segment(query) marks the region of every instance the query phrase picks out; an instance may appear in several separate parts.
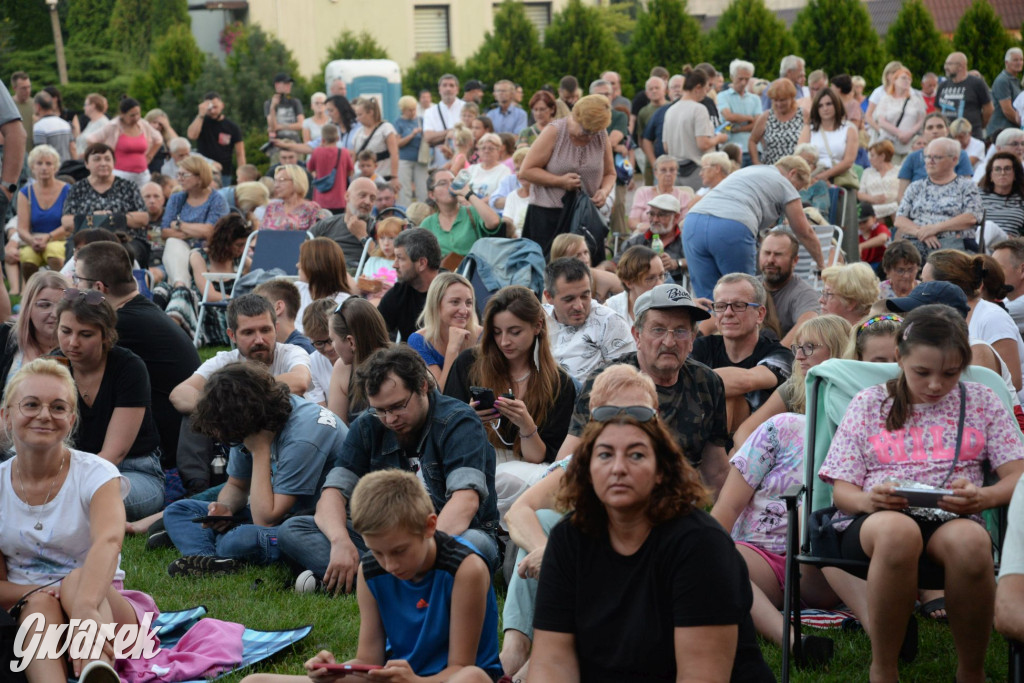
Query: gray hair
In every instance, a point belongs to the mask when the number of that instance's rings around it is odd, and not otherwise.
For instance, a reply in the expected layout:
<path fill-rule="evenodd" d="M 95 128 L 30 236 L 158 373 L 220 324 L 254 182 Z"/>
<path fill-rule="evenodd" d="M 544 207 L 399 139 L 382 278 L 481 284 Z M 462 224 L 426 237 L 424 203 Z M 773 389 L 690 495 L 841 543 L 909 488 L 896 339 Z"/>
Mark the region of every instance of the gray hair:
<path fill-rule="evenodd" d="M 674 156 L 667 154 L 663 154 L 658 157 L 654 163 L 653 169 L 656 169 L 660 167 L 664 164 L 670 164 L 674 165 L 678 170 L 678 162 Z"/>
<path fill-rule="evenodd" d="M 958 158 L 961 150 L 960 143 L 952 138 L 937 138 L 928 144 L 928 148 L 934 145 L 948 155 Z"/>
<path fill-rule="evenodd" d="M 458 87 L 459 83 L 459 80 L 457 76 L 453 74 L 449 73 L 444 73 L 446 74 L 441 75 L 438 81 L 438 88 L 442 83 L 447 80 L 453 80 Z"/>
<path fill-rule="evenodd" d="M 1004 147 L 1017 140 L 1024 139 L 1024 129 L 1014 128 L 1007 128 L 1001 132 L 997 137 L 995 143 L 997 147 Z"/>
<path fill-rule="evenodd" d="M 819 158 L 819 152 L 817 146 L 811 143 L 800 143 L 794 149 L 793 154 L 797 156 L 801 156 L 805 153 L 812 154 L 815 158 Z"/>
<path fill-rule="evenodd" d="M 966 118 L 956 118 L 949 126 L 949 134 L 954 137 L 964 133 L 970 134 L 973 128 L 971 123 Z"/>
<path fill-rule="evenodd" d="M 1009 61 L 1015 55 L 1019 55 L 1024 56 L 1024 50 L 1018 47 L 1011 47 L 1006 51 L 1004 58 L 1004 62 Z"/>
<path fill-rule="evenodd" d="M 191 145 L 187 138 L 179 136 L 168 143 L 168 149 L 171 153 L 183 149 L 191 151 Z"/>
<path fill-rule="evenodd" d="M 730 79 L 735 79 L 740 71 L 748 71 L 752 78 L 755 72 L 755 67 L 751 62 L 738 59 L 734 59 L 729 66 Z"/>
<path fill-rule="evenodd" d="M 55 167 L 59 167 L 61 162 L 59 152 L 53 146 L 46 144 L 34 146 L 28 154 L 27 162 L 30 169 L 37 159 L 42 156 L 50 157 L 55 163 Z"/>
<path fill-rule="evenodd" d="M 600 88 L 606 86 L 612 87 L 608 81 L 599 78 L 591 82 L 589 88 L 589 93 L 594 94 L 595 89 Z"/>
<path fill-rule="evenodd" d="M 653 82 L 657 81 L 662 83 L 663 85 L 667 87 L 666 80 L 658 76 L 653 76 L 648 78 L 645 84 L 645 88 L 650 86 Z"/>
<path fill-rule="evenodd" d="M 781 60 L 779 77 L 785 77 L 786 73 L 805 64 L 804 60 L 800 57 L 795 55 L 788 55 Z"/>
<path fill-rule="evenodd" d="M 737 272 L 724 275 L 719 279 L 715 286 L 714 291 L 717 291 L 720 286 L 740 282 L 745 282 L 750 285 L 754 293 L 754 303 L 764 306 L 767 300 L 767 295 L 765 287 L 759 279 L 750 274 Z"/>
<path fill-rule="evenodd" d="M 394 240 L 394 248 L 404 248 L 408 257 L 414 263 L 422 259 L 427 259 L 427 268 L 434 271 L 439 270 L 441 263 L 441 250 L 436 236 L 431 232 L 423 228 L 409 228 L 399 233 Z"/>
<path fill-rule="evenodd" d="M 716 151 L 704 154 L 701 158 L 701 164 L 706 162 L 721 169 L 725 176 L 729 175 L 733 170 L 733 162 L 725 152 Z"/>
<path fill-rule="evenodd" d="M 669 80 L 667 85 L 671 88 L 674 83 L 678 83 L 682 84 L 685 80 L 685 76 L 679 74 L 674 74 Z"/>

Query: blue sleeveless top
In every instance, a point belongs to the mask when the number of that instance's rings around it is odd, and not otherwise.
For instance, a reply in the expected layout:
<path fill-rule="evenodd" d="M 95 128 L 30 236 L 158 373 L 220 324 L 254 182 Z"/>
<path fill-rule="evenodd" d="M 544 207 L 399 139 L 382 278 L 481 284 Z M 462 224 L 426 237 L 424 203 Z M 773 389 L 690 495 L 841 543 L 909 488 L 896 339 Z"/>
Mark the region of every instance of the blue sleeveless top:
<path fill-rule="evenodd" d="M 60 227 L 64 204 L 71 186 L 65 184 L 56 200 L 50 208 L 42 209 L 39 205 L 34 191 L 30 192 L 31 184 L 20 189 L 22 194 L 29 199 L 31 208 L 30 217 L 30 233 L 49 233 Z"/>

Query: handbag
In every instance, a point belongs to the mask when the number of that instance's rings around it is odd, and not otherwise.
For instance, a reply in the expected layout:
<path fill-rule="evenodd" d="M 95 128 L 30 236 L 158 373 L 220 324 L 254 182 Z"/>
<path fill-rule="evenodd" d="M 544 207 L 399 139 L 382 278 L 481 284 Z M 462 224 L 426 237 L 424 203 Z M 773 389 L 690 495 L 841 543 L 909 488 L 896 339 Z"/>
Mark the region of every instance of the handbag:
<path fill-rule="evenodd" d="M 594 203 L 586 193 L 581 191 L 566 192 L 563 198 L 563 208 L 556 234 L 570 233 L 583 236 L 587 244 L 591 257 L 591 266 L 596 266 L 605 258 L 605 242 L 609 229 Z"/>
<path fill-rule="evenodd" d="M 860 180 L 852 166 L 844 172 L 832 178 L 833 184 L 846 189 L 859 190 L 860 186 Z M 822 130 L 822 138 L 826 152 L 834 165 L 836 161 L 831 151 L 827 135 Z"/>
<path fill-rule="evenodd" d="M 417 161 L 419 164 L 429 165 L 433 159 L 433 151 L 426 138 L 425 134 L 421 132 L 421 141 L 419 147 Z M 422 132 L 423 125 L 423 119 L 419 118 L 419 124 Z"/>
<path fill-rule="evenodd" d="M 333 169 L 324 177 L 315 179 L 313 182 L 314 188 L 321 193 L 329 192 L 334 186 L 337 173 L 337 167 L 340 162 L 340 150 L 338 148 L 336 162 Z"/>

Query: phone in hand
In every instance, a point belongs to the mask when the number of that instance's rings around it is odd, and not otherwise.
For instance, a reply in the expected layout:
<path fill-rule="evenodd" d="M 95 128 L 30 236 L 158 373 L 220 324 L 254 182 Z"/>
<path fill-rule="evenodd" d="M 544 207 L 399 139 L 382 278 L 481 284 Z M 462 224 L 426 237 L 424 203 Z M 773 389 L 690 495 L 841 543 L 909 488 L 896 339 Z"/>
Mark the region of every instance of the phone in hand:
<path fill-rule="evenodd" d="M 470 393 L 473 400 L 478 402 L 476 410 L 488 410 L 494 408 L 495 396 L 493 390 L 489 388 L 470 386 Z"/>
<path fill-rule="evenodd" d="M 384 668 L 383 666 L 379 665 L 349 664 L 337 663 L 319 663 L 314 666 L 314 668 L 324 669 L 328 671 L 345 673 L 358 672 L 363 673 Z"/>
<path fill-rule="evenodd" d="M 899 496 L 906 498 L 910 507 L 931 508 L 939 508 L 938 503 L 942 497 L 955 495 L 953 490 L 945 489 L 924 489 L 898 486 L 893 489 L 892 493 Z"/>
<path fill-rule="evenodd" d="M 241 515 L 205 515 L 203 516 L 198 516 L 191 519 L 191 522 L 199 524 L 211 524 L 221 522 L 227 522 L 235 524 L 249 523 L 249 519 L 245 516 Z"/>

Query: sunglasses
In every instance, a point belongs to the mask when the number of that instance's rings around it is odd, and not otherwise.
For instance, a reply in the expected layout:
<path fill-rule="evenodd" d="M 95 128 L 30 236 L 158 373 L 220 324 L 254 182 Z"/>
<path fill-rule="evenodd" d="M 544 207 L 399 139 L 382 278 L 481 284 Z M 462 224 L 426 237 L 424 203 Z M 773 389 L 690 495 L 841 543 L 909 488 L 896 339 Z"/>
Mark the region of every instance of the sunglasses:
<path fill-rule="evenodd" d="M 96 306 L 105 300 L 103 293 L 98 290 L 81 290 L 73 288 L 63 289 L 63 299 L 69 301 L 74 301 L 79 297 L 84 297 L 86 304 Z"/>
<path fill-rule="evenodd" d="M 649 407 L 643 406 L 623 406 L 608 405 L 595 408 L 591 412 L 591 420 L 598 422 L 607 422 L 622 414 L 632 418 L 642 423 L 648 422 L 657 417 L 657 411 Z"/>

